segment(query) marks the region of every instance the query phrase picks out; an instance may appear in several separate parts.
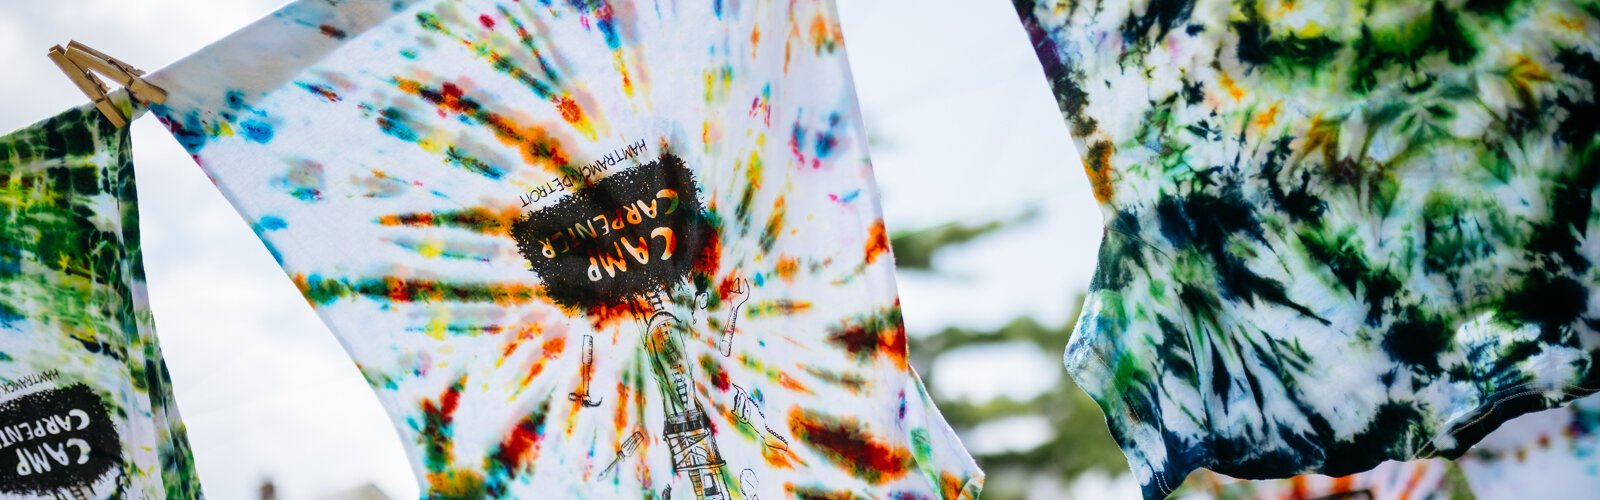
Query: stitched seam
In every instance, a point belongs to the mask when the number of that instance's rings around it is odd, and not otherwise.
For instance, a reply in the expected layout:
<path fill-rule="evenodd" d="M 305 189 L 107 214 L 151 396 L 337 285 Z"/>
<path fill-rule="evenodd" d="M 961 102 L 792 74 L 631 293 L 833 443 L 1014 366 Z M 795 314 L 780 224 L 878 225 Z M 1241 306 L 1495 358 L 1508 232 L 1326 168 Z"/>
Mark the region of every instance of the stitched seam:
<path fill-rule="evenodd" d="M 1477 407 L 1484 410 L 1477 417 L 1462 423 L 1455 430 L 1437 435 L 1429 440 L 1418 453 L 1408 458 L 1409 461 L 1417 458 L 1433 456 L 1437 451 L 1435 443 L 1440 437 L 1454 436 L 1481 422 L 1489 417 L 1500 404 L 1524 396 L 1540 394 L 1549 391 L 1539 390 L 1529 390 L 1503 397 L 1494 397 L 1492 402 Z M 1573 397 L 1580 397 L 1600 391 L 1600 388 L 1589 388 L 1573 385 L 1567 385 L 1556 390 L 1564 396 Z M 1502 393 L 1533 385 L 1533 383 L 1524 383 L 1496 392 Z M 1458 417 L 1445 422 L 1446 428 L 1455 425 L 1455 421 L 1462 417 Z M 1582 392 L 1568 392 L 1571 390 L 1576 390 Z"/>
<path fill-rule="evenodd" d="M 1144 461 L 1150 469 L 1150 476 L 1154 476 L 1155 480 L 1155 487 L 1161 490 L 1163 496 L 1170 495 L 1174 488 L 1166 485 L 1165 475 L 1156 470 L 1148 458 Z M 1088 353 L 1094 357 L 1094 361 L 1098 361 L 1104 369 L 1110 369 L 1110 364 L 1106 361 L 1106 357 L 1099 356 L 1099 351 L 1094 351 L 1094 348 L 1088 348 Z M 1144 421 L 1132 412 L 1128 412 L 1128 418 L 1138 425 L 1144 425 Z M 1123 394 L 1121 403 L 1127 407 L 1133 407 L 1133 402 L 1128 401 L 1128 396 Z M 1163 442 L 1162 451 L 1166 452 L 1165 442 Z"/>
<path fill-rule="evenodd" d="M 1163 496 L 1169 495 L 1172 491 L 1172 487 L 1168 486 L 1164 478 L 1164 474 L 1159 473 L 1155 473 L 1156 471 L 1152 470 L 1157 480 L 1158 486 L 1162 491 Z"/>

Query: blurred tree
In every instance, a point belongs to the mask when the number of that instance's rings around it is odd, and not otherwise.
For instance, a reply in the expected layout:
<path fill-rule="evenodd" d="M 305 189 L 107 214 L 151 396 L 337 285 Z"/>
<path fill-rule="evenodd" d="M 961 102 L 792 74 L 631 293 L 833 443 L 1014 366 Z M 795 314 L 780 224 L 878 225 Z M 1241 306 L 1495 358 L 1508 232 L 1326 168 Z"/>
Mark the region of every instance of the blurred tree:
<path fill-rule="evenodd" d="M 1005 228 L 1032 221 L 1039 215 L 1038 207 L 1030 207 L 1021 214 L 1008 220 L 1001 219 L 975 224 L 953 222 L 922 229 L 894 233 L 891 243 L 894 248 L 897 271 L 916 271 L 933 272 L 933 255 L 946 247 L 967 243 Z"/>
<path fill-rule="evenodd" d="M 1060 358 L 1070 337 L 1072 324 L 1044 326 L 1028 316 L 1015 319 L 995 331 L 951 328 L 913 338 L 909 344 L 913 363 L 934 387 L 931 392 L 944 416 L 957 432 L 966 435 L 983 424 L 1018 417 L 1041 416 L 1049 423 L 1050 433 L 1039 445 L 1028 449 L 975 454 L 975 458 L 989 476 L 984 493 L 986 499 L 1004 500 L 1025 498 L 1037 480 L 1052 478 L 1067 486 L 1085 472 L 1097 470 L 1109 475 L 1126 474 L 1126 462 L 1110 435 L 1098 406 L 1064 374 L 1055 386 L 1024 402 L 1003 396 L 977 402 L 944 397 L 937 388 L 940 375 L 929 370 L 934 360 L 947 354 L 978 346 L 1021 345 L 1032 347 L 1052 359 Z M 932 262 L 939 251 L 978 240 L 996 232 L 1034 219 L 1038 211 L 1031 209 L 1017 217 L 977 223 L 948 223 L 929 228 L 896 233 L 891 236 L 898 268 L 902 271 L 938 273 Z M 1075 320 L 1083 299 L 1080 293 L 1070 317 Z"/>

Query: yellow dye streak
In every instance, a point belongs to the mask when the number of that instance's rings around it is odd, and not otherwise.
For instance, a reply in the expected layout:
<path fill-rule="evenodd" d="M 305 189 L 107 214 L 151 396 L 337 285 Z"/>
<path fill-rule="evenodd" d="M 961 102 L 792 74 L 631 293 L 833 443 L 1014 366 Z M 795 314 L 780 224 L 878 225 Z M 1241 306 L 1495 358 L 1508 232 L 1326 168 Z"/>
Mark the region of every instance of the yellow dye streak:
<path fill-rule="evenodd" d="M 1219 72 L 1219 82 L 1233 99 L 1236 102 L 1240 102 L 1245 95 L 1245 91 L 1236 85 L 1233 79 L 1225 72 Z"/>

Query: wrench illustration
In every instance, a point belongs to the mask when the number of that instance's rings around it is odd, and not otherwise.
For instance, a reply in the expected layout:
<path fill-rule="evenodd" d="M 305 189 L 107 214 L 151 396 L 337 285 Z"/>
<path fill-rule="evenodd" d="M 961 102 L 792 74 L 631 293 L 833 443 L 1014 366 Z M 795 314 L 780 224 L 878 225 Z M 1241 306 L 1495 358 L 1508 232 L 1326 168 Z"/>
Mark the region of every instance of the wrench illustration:
<path fill-rule="evenodd" d="M 724 329 L 722 338 L 720 344 L 720 351 L 726 357 L 731 355 L 732 339 L 736 329 L 736 323 L 742 306 L 749 300 L 750 296 L 748 286 L 748 280 L 740 278 L 736 288 L 731 291 L 733 296 L 737 297 L 735 304 L 731 309 L 728 324 Z"/>

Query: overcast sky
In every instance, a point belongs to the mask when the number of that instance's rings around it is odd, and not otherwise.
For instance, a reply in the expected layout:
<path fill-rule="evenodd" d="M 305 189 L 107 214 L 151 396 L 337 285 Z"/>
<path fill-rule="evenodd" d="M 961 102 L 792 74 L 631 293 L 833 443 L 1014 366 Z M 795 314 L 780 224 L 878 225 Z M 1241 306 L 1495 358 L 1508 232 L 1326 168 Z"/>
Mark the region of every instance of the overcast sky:
<path fill-rule="evenodd" d="M 1100 216 L 1036 61 L 1007 0 L 840 0 L 847 46 L 874 146 L 872 155 L 884 196 L 885 218 L 892 231 L 945 222 L 1014 216 L 1035 205 L 1043 212 L 1034 222 L 943 255 L 936 262 L 943 275 L 901 274 L 905 320 L 914 335 L 951 325 L 996 326 L 1024 314 L 1052 324 L 1066 321 L 1074 296 L 1087 286 L 1100 233 Z M 389 423 L 352 364 L 248 228 L 154 119 L 133 124 L 146 262 L 157 325 L 208 497 L 223 499 L 252 498 L 262 477 L 276 478 L 281 499 L 313 498 L 373 481 L 395 498 L 416 498 L 417 488 Z M 0 12 L 0 130 L 13 130 L 85 101 L 44 55 L 48 46 L 76 39 L 149 71 L 159 68 L 277 8 L 278 0 L 56 0 L 3 3 Z M 981 399 L 1000 394 L 1023 398 L 1053 385 L 1063 375 L 1057 356 L 1001 347 L 946 359 L 930 369 L 940 393 Z M 993 437 L 987 445 L 1027 444 L 1026 425 L 1021 435 Z"/>

